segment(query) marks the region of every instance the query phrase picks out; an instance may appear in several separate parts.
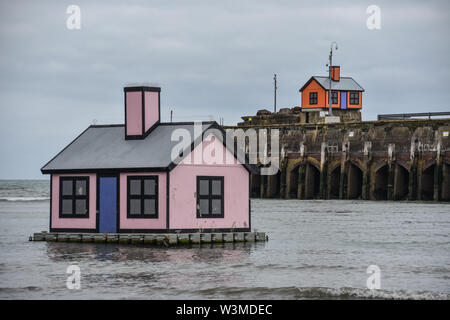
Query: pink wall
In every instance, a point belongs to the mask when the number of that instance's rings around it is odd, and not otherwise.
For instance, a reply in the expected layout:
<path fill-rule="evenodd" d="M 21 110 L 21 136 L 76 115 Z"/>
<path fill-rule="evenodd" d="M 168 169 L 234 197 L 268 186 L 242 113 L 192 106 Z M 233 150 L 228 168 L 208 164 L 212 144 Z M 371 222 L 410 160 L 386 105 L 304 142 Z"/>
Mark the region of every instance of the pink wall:
<path fill-rule="evenodd" d="M 177 166 L 170 173 L 170 229 L 195 229 L 218 228 L 249 228 L 249 173 L 240 163 L 225 164 L 226 157 L 234 158 L 232 154 L 227 150 L 219 140 L 210 141 L 210 136 Z M 167 172 L 159 173 L 120 173 L 120 229 L 166 229 L 166 202 Z M 96 174 L 68 174 L 60 175 L 54 174 L 52 178 L 52 209 L 51 228 L 84 229 L 96 229 Z M 158 175 L 158 219 L 151 219 L 127 218 L 127 176 Z M 89 218 L 59 218 L 59 179 L 63 176 L 89 176 Z M 198 175 L 209 176 L 224 176 L 224 218 L 196 218 L 196 179 Z M 203 154 L 208 153 L 215 149 L 220 151 L 223 156 L 224 162 L 211 164 L 211 161 L 194 164 L 193 153 L 200 154 L 203 148 Z"/>
<path fill-rule="evenodd" d="M 126 92 L 126 121 L 127 121 L 126 125 L 127 135 L 142 135 L 142 92 L 138 92 Z"/>
<path fill-rule="evenodd" d="M 149 92 L 147 91 L 143 94 L 145 94 L 145 131 L 146 131 L 152 127 L 159 119 L 159 92 Z"/>
<path fill-rule="evenodd" d="M 166 173 L 120 173 L 120 229 L 166 229 Z M 159 207 L 158 215 L 158 219 L 150 219 L 146 218 L 142 219 L 137 218 L 127 219 L 127 176 L 158 176 L 158 209 Z"/>
<path fill-rule="evenodd" d="M 58 228 L 81 229 L 96 229 L 96 174 L 66 174 L 58 175 L 54 174 L 56 175 L 52 175 L 52 197 L 51 195 L 52 203 L 52 207 L 51 228 Z M 66 176 L 89 176 L 89 218 L 59 218 L 59 178 Z"/>
<path fill-rule="evenodd" d="M 227 165 L 223 164 L 207 164 L 204 160 L 201 164 L 195 165 L 192 153 L 170 172 L 170 229 L 179 229 L 224 228 L 249 228 L 249 172 L 239 163 Z M 200 175 L 209 176 L 224 176 L 224 218 L 196 218 L 196 177 Z M 203 151 L 213 148 L 221 149 L 223 156 L 233 157 L 231 153 L 226 149 L 220 141 L 216 139 L 212 142 L 203 141 L 202 145 Z M 199 145 L 193 153 L 200 152 L 200 147 Z M 209 149 L 205 147 L 210 144 Z"/>

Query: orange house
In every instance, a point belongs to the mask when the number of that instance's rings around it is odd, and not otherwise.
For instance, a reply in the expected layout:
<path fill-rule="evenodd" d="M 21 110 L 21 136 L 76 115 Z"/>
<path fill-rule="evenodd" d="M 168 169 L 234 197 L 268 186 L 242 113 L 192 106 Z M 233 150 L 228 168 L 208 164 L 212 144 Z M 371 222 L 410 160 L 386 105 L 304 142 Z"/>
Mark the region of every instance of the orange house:
<path fill-rule="evenodd" d="M 335 109 L 362 109 L 362 93 L 364 90 L 352 77 L 340 77 L 340 66 L 331 66 L 331 78 L 332 108 Z M 323 76 L 312 76 L 303 86 L 299 91 L 301 92 L 301 103 L 302 109 L 329 109 L 329 96 L 330 82 L 329 77 Z"/>

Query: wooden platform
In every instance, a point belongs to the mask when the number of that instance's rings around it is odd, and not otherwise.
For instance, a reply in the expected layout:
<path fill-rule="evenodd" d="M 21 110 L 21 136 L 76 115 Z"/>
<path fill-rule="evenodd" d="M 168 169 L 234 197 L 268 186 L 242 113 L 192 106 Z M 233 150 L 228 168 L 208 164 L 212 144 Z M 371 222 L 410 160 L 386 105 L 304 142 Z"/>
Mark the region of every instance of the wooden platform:
<path fill-rule="evenodd" d="M 131 244 L 138 245 L 146 245 L 165 246 L 165 247 L 181 245 L 222 243 L 249 242 L 261 242 L 268 241 L 268 236 L 263 232 L 240 232 L 218 233 L 193 233 L 149 234 L 147 233 L 143 234 L 105 233 L 107 234 L 97 233 L 67 233 L 45 232 L 38 232 L 29 237 L 30 241 L 66 242 L 101 243 Z"/>

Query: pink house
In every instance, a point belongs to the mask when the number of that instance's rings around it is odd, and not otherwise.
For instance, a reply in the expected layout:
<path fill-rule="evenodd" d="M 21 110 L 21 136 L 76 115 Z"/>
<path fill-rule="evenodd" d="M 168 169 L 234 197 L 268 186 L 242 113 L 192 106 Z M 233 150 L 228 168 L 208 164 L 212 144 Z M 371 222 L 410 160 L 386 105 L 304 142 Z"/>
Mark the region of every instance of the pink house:
<path fill-rule="evenodd" d="M 224 142 L 225 133 L 216 122 L 204 122 L 199 125 L 187 122 L 169 123 L 160 123 L 160 87 L 124 87 L 125 125 L 91 125 L 41 169 L 42 173 L 50 175 L 51 196 L 50 205 L 50 232 L 134 233 L 209 232 L 250 231 L 251 225 L 250 213 L 249 182 L 252 166 L 238 161 L 234 150 L 229 150 Z M 192 138 L 185 149 L 177 151 L 179 132 Z M 212 155 L 213 160 L 202 155 Z"/>

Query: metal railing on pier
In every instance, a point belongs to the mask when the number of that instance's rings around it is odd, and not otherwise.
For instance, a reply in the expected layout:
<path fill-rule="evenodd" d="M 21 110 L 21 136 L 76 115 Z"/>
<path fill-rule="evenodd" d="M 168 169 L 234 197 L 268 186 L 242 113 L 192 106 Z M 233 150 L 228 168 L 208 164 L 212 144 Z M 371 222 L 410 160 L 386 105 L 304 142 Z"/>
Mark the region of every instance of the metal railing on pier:
<path fill-rule="evenodd" d="M 379 120 L 395 120 L 410 119 L 414 117 L 428 117 L 429 120 L 433 117 L 437 117 L 450 116 L 450 112 L 425 112 L 423 113 L 410 113 L 390 114 L 381 114 L 377 116 L 378 121 Z"/>

